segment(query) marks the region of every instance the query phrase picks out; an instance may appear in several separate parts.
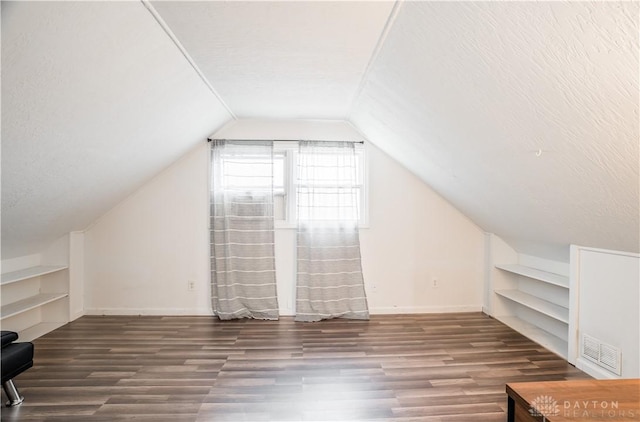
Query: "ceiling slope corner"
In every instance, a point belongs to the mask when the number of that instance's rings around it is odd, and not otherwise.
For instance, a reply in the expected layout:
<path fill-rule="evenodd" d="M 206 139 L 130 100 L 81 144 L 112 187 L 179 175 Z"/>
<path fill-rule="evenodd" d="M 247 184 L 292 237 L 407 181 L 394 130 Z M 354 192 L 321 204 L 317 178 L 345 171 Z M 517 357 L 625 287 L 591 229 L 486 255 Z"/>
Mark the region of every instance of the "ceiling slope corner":
<path fill-rule="evenodd" d="M 584 244 L 610 249 L 634 251 L 638 249 L 640 224 L 638 174 L 638 74 L 637 70 L 638 24 L 638 4 L 601 2 L 406 2 L 398 14 L 349 118 L 378 147 L 410 169 L 487 231 L 504 234 L 513 239 L 551 245 Z"/>
<path fill-rule="evenodd" d="M 230 117 L 223 105 L 210 93 L 142 5 L 132 2 L 16 2 L 11 5 L 11 14 L 2 16 L 2 208 L 2 258 L 38 253 L 64 233 L 82 229 L 187 151 Z"/>

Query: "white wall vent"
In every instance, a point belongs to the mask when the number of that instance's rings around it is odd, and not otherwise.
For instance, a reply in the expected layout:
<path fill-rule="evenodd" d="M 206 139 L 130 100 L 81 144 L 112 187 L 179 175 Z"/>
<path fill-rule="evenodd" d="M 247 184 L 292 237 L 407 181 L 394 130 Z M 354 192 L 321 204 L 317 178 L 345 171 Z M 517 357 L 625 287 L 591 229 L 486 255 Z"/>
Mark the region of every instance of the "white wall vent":
<path fill-rule="evenodd" d="M 587 335 L 583 335 L 582 350 L 582 355 L 596 362 L 597 364 L 599 357 L 599 350 L 600 342 L 596 339 Z"/>
<path fill-rule="evenodd" d="M 616 347 L 603 343 L 599 340 L 591 336 L 584 334 L 582 338 L 581 347 L 581 355 L 587 359 L 595 363 L 601 367 L 617 375 L 621 375 L 621 351 Z"/>

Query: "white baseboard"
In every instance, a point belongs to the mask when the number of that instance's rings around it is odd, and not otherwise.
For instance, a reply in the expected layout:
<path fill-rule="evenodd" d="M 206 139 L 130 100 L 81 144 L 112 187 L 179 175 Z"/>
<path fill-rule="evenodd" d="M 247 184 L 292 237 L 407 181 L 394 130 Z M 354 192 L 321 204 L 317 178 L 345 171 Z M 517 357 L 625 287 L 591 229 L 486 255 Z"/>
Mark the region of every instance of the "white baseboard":
<path fill-rule="evenodd" d="M 71 322 L 81 317 L 87 313 L 83 310 L 81 311 L 77 311 L 70 314 L 69 322 Z"/>
<path fill-rule="evenodd" d="M 400 314 L 409 314 L 432 313 L 455 313 L 478 312 L 482 312 L 482 305 L 463 305 L 461 306 L 430 306 L 400 307 L 371 307 L 369 310 L 371 315 Z"/>
<path fill-rule="evenodd" d="M 577 361 L 575 366 L 579 369 L 585 372 L 589 375 L 597 379 L 619 379 L 620 377 L 608 371 L 585 359 L 578 357 Z"/>
<path fill-rule="evenodd" d="M 106 315 L 115 316 L 119 315 L 126 316 L 136 315 L 151 316 L 213 316 L 212 309 L 206 308 L 139 308 L 94 308 L 90 309 L 86 309 L 84 315 Z"/>
<path fill-rule="evenodd" d="M 205 308 L 201 309 L 185 308 L 92 308 L 85 310 L 84 315 L 109 315 L 113 316 L 118 315 L 129 316 L 133 315 L 156 316 L 213 316 L 211 309 Z M 376 307 L 370 308 L 370 315 L 407 314 L 434 313 L 453 313 L 476 312 L 482 312 L 482 305 L 465 305 L 463 306 L 430 306 L 408 307 Z M 281 316 L 293 316 L 292 310 L 281 310 Z"/>

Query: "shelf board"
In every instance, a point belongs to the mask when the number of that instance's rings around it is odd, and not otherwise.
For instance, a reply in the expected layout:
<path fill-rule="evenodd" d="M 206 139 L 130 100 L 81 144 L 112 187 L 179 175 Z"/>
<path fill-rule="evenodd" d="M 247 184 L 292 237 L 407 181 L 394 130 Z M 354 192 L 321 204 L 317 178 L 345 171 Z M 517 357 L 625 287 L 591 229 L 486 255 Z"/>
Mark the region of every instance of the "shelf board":
<path fill-rule="evenodd" d="M 24 269 L 2 274 L 1 279 L 0 285 L 5 285 L 16 282 L 31 278 L 33 278 L 44 275 L 63 270 L 69 268 L 66 266 L 37 266 Z"/>
<path fill-rule="evenodd" d="M 27 328 L 23 330 L 19 331 L 19 341 L 32 341 L 66 324 L 65 322 L 43 322 Z"/>
<path fill-rule="evenodd" d="M 537 343 L 554 353 L 555 353 L 567 360 L 568 354 L 568 342 L 540 328 L 517 317 L 507 316 L 495 318 Z"/>
<path fill-rule="evenodd" d="M 509 272 L 548 283 L 557 286 L 569 289 L 569 277 L 553 273 L 548 272 L 525 266 L 516 264 L 501 264 L 499 265 L 495 265 L 496 268 Z"/>
<path fill-rule="evenodd" d="M 569 323 L 569 310 L 566 308 L 556 304 L 549 302 L 538 297 L 518 290 L 496 290 L 495 293 L 510 300 L 520 304 L 541 313 L 564 323 Z"/>
<path fill-rule="evenodd" d="M 22 300 L 4 305 L 0 308 L 0 319 L 5 319 L 30 310 L 54 301 L 67 297 L 69 293 L 51 293 L 43 294 L 41 293 Z"/>

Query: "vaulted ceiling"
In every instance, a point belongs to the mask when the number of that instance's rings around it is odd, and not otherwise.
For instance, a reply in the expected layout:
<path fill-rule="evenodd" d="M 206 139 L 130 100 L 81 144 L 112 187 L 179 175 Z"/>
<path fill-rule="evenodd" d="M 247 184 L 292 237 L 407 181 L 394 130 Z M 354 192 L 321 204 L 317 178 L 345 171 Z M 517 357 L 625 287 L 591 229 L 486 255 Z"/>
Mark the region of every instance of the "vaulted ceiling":
<path fill-rule="evenodd" d="M 638 3 L 626 2 L 210 2 L 2 2 L 2 258 L 34 253 L 67 231 L 81 230 L 226 122 L 241 118 L 346 120 L 360 130 L 368 139 L 416 174 L 485 230 L 496 233 L 524 252 L 562 259 L 569 243 L 631 251 L 639 250 Z"/>

